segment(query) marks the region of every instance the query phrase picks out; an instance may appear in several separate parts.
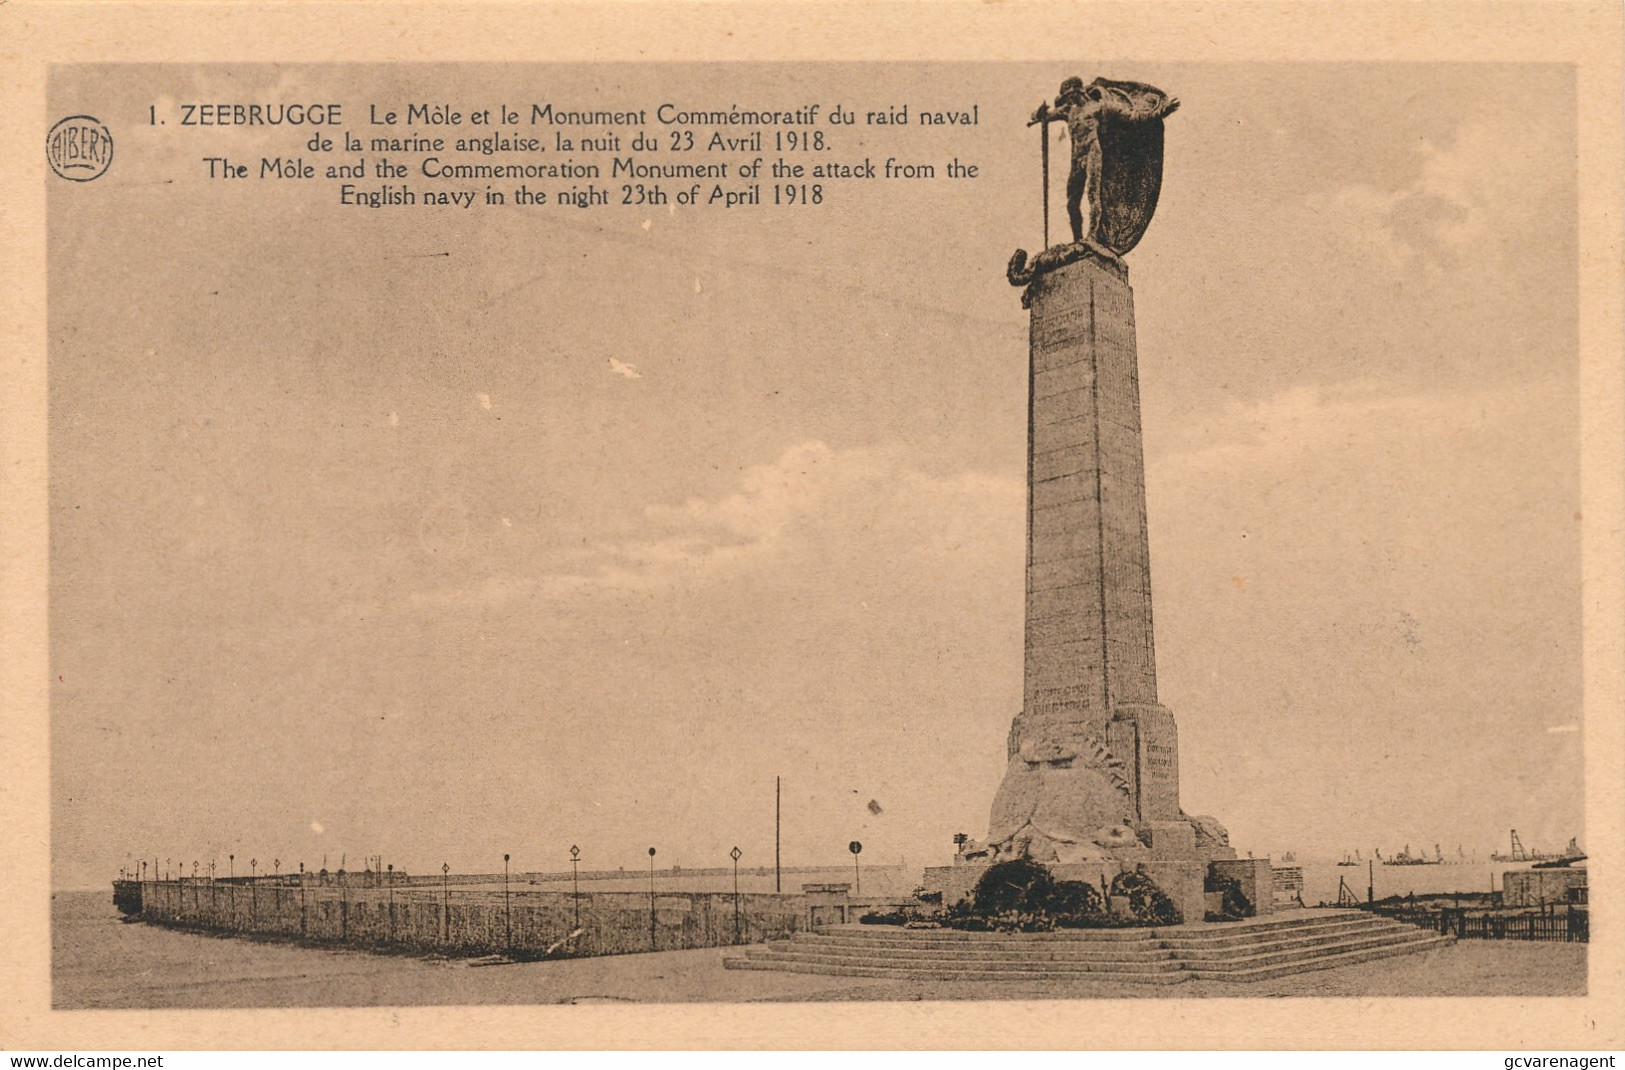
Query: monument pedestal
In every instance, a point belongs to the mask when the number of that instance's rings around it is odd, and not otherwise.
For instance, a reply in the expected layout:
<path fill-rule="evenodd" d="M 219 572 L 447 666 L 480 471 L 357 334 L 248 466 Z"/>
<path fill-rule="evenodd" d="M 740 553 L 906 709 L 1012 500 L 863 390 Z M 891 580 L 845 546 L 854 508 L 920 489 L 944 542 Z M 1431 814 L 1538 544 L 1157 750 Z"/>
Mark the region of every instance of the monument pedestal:
<path fill-rule="evenodd" d="M 1175 903 L 1185 921 L 1202 921 L 1206 909 L 1204 893 L 1208 864 L 1196 859 L 1136 861 L 1104 859 L 1094 863 L 1053 864 L 1048 867 L 1057 881 L 1079 881 L 1090 884 L 1106 896 L 1113 880 L 1119 873 L 1142 871 Z M 941 892 L 944 907 L 971 898 L 977 882 L 986 870 L 987 865 L 973 863 L 926 868 L 923 885 L 929 890 Z"/>

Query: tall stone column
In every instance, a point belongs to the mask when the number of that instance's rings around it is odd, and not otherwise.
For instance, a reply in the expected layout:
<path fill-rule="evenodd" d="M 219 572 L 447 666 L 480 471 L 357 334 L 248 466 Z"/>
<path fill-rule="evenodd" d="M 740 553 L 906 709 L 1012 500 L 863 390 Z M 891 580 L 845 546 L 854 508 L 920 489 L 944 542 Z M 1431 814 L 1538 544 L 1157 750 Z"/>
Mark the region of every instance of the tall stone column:
<path fill-rule="evenodd" d="M 1120 704 L 1156 704 L 1157 696 L 1133 302 L 1125 269 L 1085 257 L 1037 279 L 1031 289 L 1028 536 L 1024 711 L 1031 716 L 1090 722 L 1102 730 L 1108 710 Z"/>
<path fill-rule="evenodd" d="M 1023 708 L 1010 729 L 1007 775 L 991 810 L 990 841 L 1006 852 L 1065 862 L 1107 855 L 1118 857 L 1148 848 L 1157 825 L 1185 824 L 1179 807 L 1177 735 L 1172 714 L 1158 705 L 1133 298 L 1122 261 L 1090 253 L 1052 268 L 1031 281 L 1025 299 L 1030 308 L 1029 478 Z"/>

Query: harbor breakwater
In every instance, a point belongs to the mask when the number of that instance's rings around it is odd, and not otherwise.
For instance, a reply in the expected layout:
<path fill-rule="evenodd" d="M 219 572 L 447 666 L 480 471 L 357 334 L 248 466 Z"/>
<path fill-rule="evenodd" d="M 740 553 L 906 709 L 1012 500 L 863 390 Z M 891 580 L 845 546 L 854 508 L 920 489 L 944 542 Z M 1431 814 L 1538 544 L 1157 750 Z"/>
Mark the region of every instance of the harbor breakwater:
<path fill-rule="evenodd" d="M 450 955 L 511 954 L 520 957 L 579 957 L 722 946 L 782 938 L 809 927 L 806 897 L 798 894 L 690 892 L 601 892 L 538 891 L 527 887 L 510 890 L 446 891 L 423 885 L 392 887 L 325 882 L 184 879 L 164 881 L 116 881 L 113 902 L 131 920 L 222 935 Z"/>

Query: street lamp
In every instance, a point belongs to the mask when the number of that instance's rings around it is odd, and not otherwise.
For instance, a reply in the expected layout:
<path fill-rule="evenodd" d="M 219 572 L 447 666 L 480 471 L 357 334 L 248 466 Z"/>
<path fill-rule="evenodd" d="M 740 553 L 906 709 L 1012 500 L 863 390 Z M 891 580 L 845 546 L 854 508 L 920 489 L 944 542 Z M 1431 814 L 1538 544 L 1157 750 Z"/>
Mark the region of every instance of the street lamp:
<path fill-rule="evenodd" d="M 650 888 L 649 895 L 649 911 L 651 950 L 657 950 L 655 902 L 654 860 L 657 852 L 655 846 L 648 847 Z"/>
<path fill-rule="evenodd" d="M 862 844 L 858 841 L 854 840 L 849 843 L 849 850 L 853 856 L 854 860 L 855 884 L 855 894 L 861 895 L 861 874 L 859 870 L 858 856 L 861 852 L 862 848 Z"/>
<path fill-rule="evenodd" d="M 506 946 L 511 949 L 512 945 L 511 922 L 511 910 L 509 888 L 509 854 L 505 853 L 503 857 L 504 863 L 504 898 L 505 918 Z"/>
<path fill-rule="evenodd" d="M 443 925 L 446 941 L 450 943 L 449 928 L 449 861 L 442 865 L 443 879 Z"/>
<path fill-rule="evenodd" d="M 735 944 L 740 943 L 740 907 L 739 884 L 739 860 L 743 854 L 738 846 L 734 846 L 729 853 L 733 862 L 734 900 Z"/>
<path fill-rule="evenodd" d="M 572 845 L 570 849 L 572 872 L 574 915 L 574 930 L 580 930 L 579 909 L 579 886 L 578 867 L 580 851 L 578 846 Z"/>

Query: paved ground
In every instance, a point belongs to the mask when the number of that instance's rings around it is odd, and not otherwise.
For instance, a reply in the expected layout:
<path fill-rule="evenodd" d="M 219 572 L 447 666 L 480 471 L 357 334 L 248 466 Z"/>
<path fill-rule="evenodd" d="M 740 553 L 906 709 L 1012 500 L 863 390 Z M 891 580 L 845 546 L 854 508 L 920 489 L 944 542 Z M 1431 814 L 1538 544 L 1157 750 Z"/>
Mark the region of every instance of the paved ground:
<path fill-rule="evenodd" d="M 907 982 L 723 969 L 723 958 L 738 951 L 713 949 L 491 966 L 217 938 L 118 921 L 101 898 L 58 902 L 53 937 L 53 1003 L 60 1008 L 157 1008 L 524 1004 L 587 1002 L 801 1001 L 1310 996 L 1518 996 L 1581 995 L 1586 991 L 1586 945 L 1474 941 L 1417 954 L 1253 984 L 1191 981 L 1169 987 L 1095 982 Z"/>

